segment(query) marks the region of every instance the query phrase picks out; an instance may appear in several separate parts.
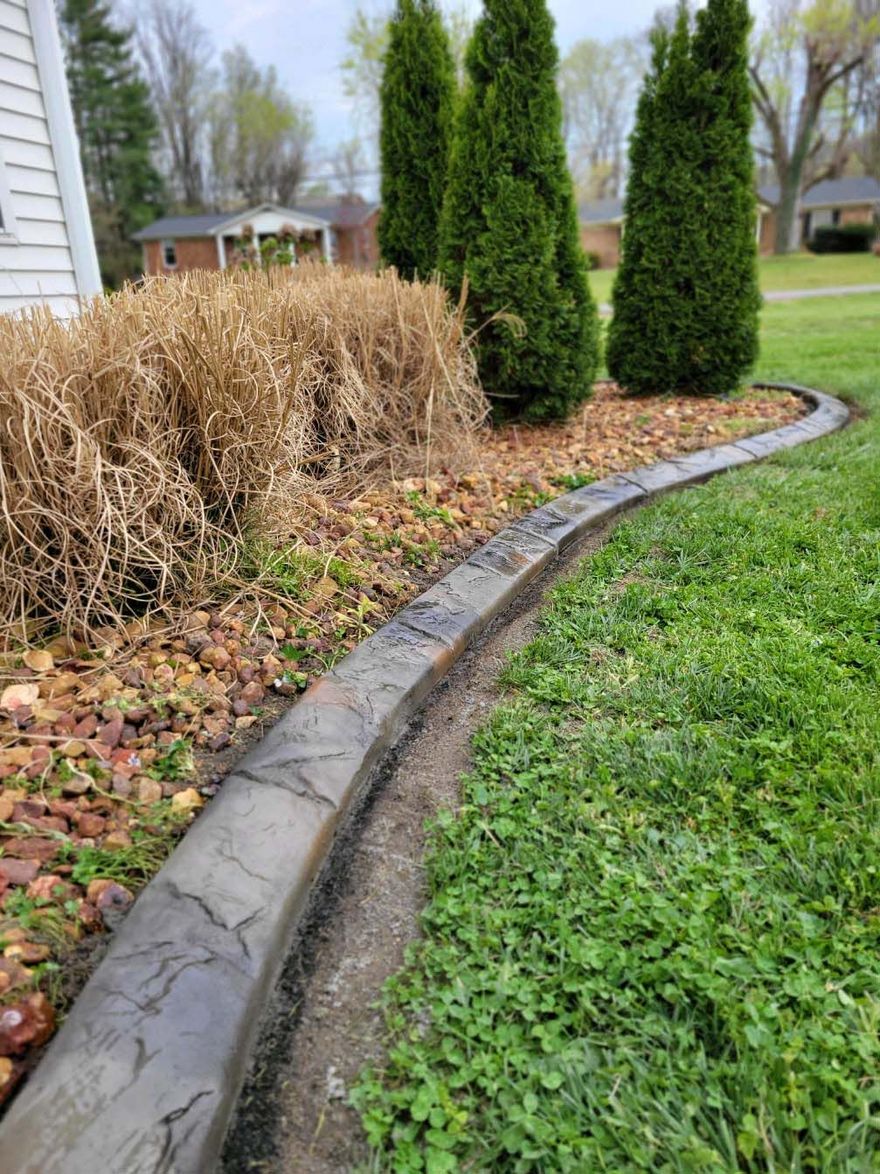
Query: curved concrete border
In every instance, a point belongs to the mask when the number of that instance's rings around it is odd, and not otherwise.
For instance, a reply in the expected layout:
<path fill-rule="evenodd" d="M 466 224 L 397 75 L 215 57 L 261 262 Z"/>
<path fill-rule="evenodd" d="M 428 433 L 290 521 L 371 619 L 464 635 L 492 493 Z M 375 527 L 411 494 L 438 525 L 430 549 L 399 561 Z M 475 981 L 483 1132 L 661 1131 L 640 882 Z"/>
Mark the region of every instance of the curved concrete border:
<path fill-rule="evenodd" d="M 260 1013 L 287 953 L 316 877 L 329 855 L 335 833 L 376 765 L 399 736 L 415 710 L 473 639 L 567 546 L 629 505 L 831 433 L 848 422 L 849 410 L 832 396 L 795 386 L 763 384 L 799 394 L 817 405 L 810 417 L 772 432 L 616 475 L 566 495 L 520 519 L 399 613 L 312 686 L 243 760 L 153 881 L 145 888 L 37 1069 L 10 1108 L 0 1129 L 1 1166 L 9 1174 L 192 1174 L 214 1170 L 256 1036 Z"/>

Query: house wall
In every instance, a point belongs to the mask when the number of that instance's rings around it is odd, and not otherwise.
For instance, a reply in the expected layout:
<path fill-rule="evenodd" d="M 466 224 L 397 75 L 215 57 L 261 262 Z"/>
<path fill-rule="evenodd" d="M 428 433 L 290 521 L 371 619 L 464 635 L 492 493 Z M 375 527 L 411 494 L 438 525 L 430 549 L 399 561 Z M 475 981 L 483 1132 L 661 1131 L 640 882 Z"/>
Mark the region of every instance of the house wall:
<path fill-rule="evenodd" d="M 351 266 L 358 269 L 369 270 L 377 268 L 380 260 L 378 241 L 378 225 L 380 213 L 378 209 L 361 225 L 350 228 L 337 228 L 335 258 L 339 264 Z"/>
<path fill-rule="evenodd" d="M 69 110 L 62 69 L 60 76 L 47 79 L 40 74 L 56 67 L 46 51 L 53 48 L 50 36 L 57 38 L 49 0 L 0 0 L 0 180 L 8 219 L 11 211 L 12 221 L 0 235 L 0 312 L 8 312 L 45 302 L 57 315 L 66 317 L 78 311 L 78 294 L 87 296 L 101 290 L 83 191 L 81 208 L 64 206 L 75 202 L 83 187 L 74 139 L 72 152 L 59 117 Z M 62 173 L 72 157 L 76 175 Z M 53 129 L 65 139 L 53 146 Z M 71 222 L 75 212 L 79 223 Z"/>
<path fill-rule="evenodd" d="M 216 240 L 213 236 L 198 238 L 181 238 L 175 241 L 177 264 L 174 269 L 166 269 L 163 264 L 163 255 L 162 242 L 157 240 L 144 242 L 144 250 L 145 272 L 149 275 L 155 275 L 182 272 L 198 269 L 219 269 Z"/>
<path fill-rule="evenodd" d="M 763 213 L 761 220 L 759 246 L 759 252 L 763 255 L 768 255 L 773 253 L 775 249 L 777 220 L 776 212 L 771 210 Z"/>
<path fill-rule="evenodd" d="M 841 216 L 840 221 L 841 225 L 858 224 L 871 224 L 874 220 L 874 208 L 870 205 L 864 205 L 845 208 L 841 209 Z"/>
<path fill-rule="evenodd" d="M 595 253 L 600 257 L 600 268 L 614 268 L 619 264 L 621 247 L 621 225 L 581 225 L 581 244 L 586 253 Z"/>

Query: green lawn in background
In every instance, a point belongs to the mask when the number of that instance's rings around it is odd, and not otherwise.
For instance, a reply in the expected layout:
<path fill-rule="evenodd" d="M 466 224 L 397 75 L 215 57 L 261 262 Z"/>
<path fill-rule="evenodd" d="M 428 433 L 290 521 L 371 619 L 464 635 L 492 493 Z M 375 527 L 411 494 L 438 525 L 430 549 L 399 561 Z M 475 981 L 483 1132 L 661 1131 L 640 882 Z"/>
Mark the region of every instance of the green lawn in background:
<path fill-rule="evenodd" d="M 619 524 L 607 546 L 555 589 L 537 637 L 505 670 L 508 698 L 476 738 L 474 771 L 464 783 L 461 811 L 440 819 L 431 836 L 424 936 L 388 994 L 391 1050 L 387 1068 L 364 1078 L 357 1094 L 379 1169 L 399 1171 L 874 1171 L 880 1169 L 880 306 L 880 295 L 767 307 L 760 375 L 819 386 L 850 396 L 870 414 L 839 435 L 658 501 Z"/>
<path fill-rule="evenodd" d="M 761 288 L 766 292 L 779 290 L 802 289 L 880 283 L 880 257 L 869 254 L 833 255 L 817 255 L 804 253 L 781 257 L 763 257 L 760 261 Z M 616 270 L 591 271 L 590 280 L 594 295 L 599 302 L 610 302 L 612 284 Z"/>

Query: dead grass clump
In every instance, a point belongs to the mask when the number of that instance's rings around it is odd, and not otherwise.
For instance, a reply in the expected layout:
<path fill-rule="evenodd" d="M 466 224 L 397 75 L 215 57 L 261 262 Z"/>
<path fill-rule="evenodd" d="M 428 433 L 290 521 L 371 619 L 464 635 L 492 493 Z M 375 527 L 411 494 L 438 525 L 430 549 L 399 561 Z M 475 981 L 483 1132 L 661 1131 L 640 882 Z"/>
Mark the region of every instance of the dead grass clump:
<path fill-rule="evenodd" d="M 170 279 L 157 278 L 90 305 L 78 319 L 65 326 L 40 309 L 23 318 L 0 317 L 0 630 L 6 639 L 30 639 L 48 626 L 79 634 L 127 615 L 204 595 L 234 575 L 242 537 L 261 533 L 283 514 L 293 525 L 298 503 L 320 492 L 341 492 L 342 482 L 417 474 L 457 459 L 469 460 L 485 408 L 461 315 L 437 284 L 404 283 L 393 274 L 369 275 L 315 265 L 288 272 L 197 272 Z"/>

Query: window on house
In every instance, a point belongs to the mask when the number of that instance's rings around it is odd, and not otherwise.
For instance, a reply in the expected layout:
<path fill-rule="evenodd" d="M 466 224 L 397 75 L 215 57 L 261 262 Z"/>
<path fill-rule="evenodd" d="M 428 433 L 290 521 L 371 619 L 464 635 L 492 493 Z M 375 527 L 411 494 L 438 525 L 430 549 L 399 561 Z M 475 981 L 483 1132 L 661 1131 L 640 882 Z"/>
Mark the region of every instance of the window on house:
<path fill-rule="evenodd" d="M 164 267 L 170 269 L 177 268 L 176 242 L 173 240 L 163 240 L 161 244 Z"/>
<path fill-rule="evenodd" d="M 832 216 L 832 223 L 834 227 L 838 227 L 840 225 L 841 217 L 841 209 L 833 209 Z"/>

